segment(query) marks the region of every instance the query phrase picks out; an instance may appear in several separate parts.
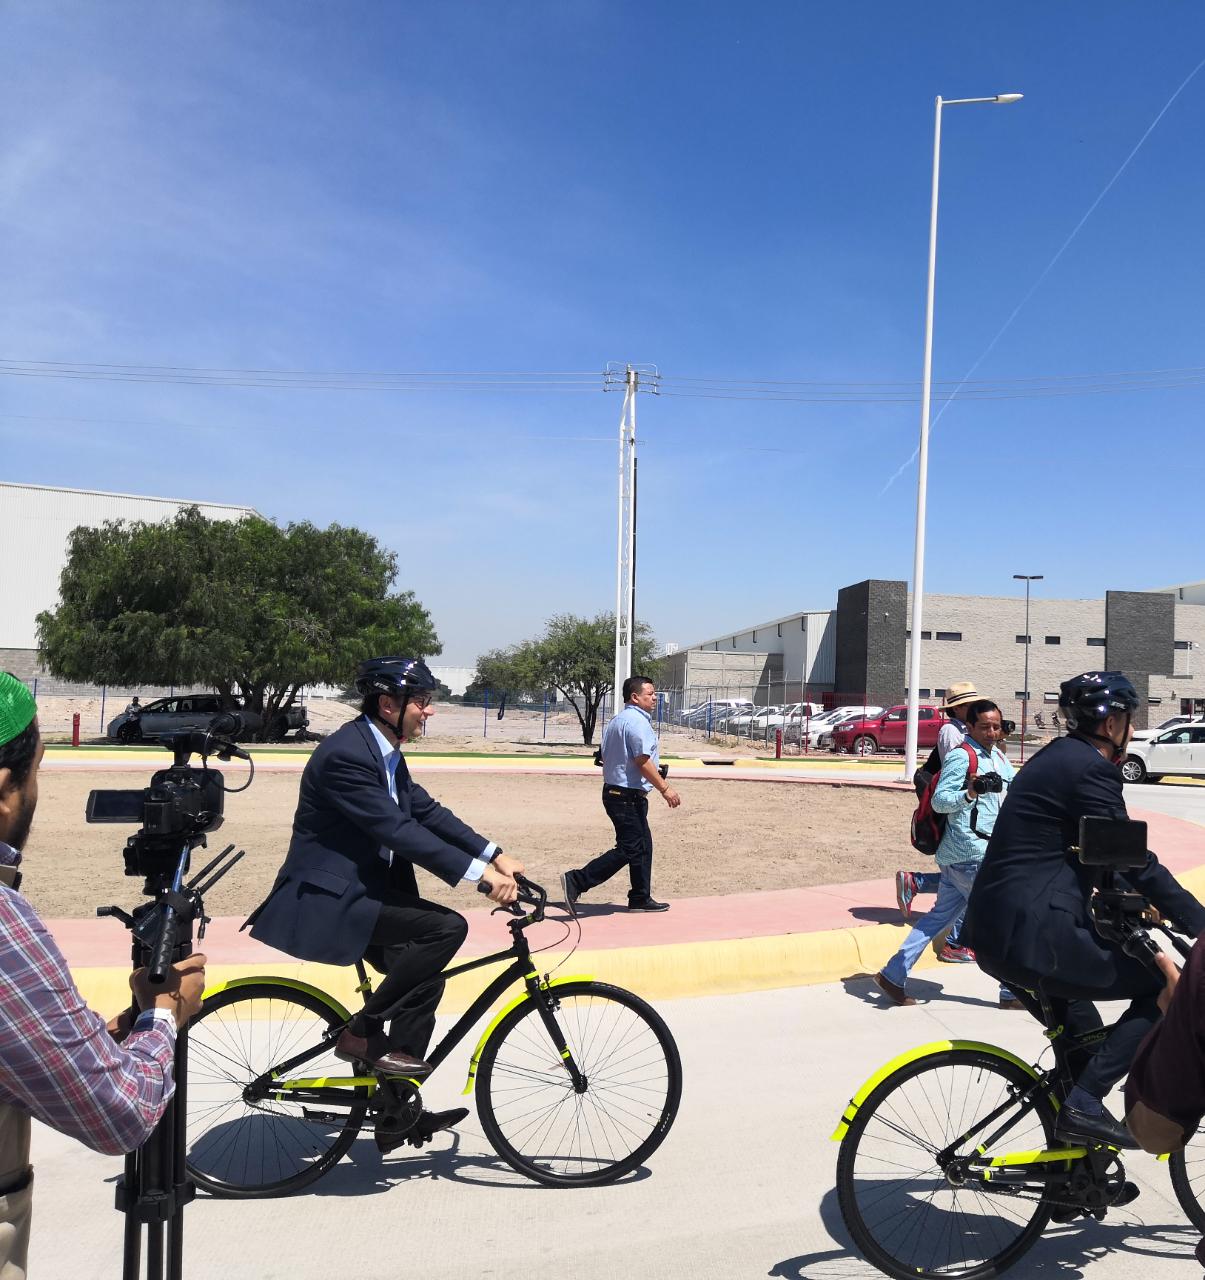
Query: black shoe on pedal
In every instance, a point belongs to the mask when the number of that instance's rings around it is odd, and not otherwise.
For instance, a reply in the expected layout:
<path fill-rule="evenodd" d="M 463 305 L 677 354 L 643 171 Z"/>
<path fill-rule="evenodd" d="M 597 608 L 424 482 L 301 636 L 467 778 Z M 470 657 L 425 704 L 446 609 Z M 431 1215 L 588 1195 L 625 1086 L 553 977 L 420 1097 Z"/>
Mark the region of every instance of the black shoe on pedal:
<path fill-rule="evenodd" d="M 453 1128 L 468 1116 L 467 1108 L 455 1108 L 446 1111 L 438 1112 L 423 1111 L 412 1126 L 402 1129 L 392 1129 L 378 1126 L 374 1134 L 377 1150 L 385 1154 L 405 1144 L 420 1148 L 438 1133 Z"/>
<path fill-rule="evenodd" d="M 1070 1144 L 1083 1143 L 1091 1145 L 1105 1145 L 1120 1149 L 1135 1150 L 1139 1148 L 1139 1144 L 1130 1134 L 1128 1130 L 1105 1110 L 1098 1115 L 1090 1114 L 1064 1104 L 1059 1112 L 1054 1132 L 1058 1139 Z"/>

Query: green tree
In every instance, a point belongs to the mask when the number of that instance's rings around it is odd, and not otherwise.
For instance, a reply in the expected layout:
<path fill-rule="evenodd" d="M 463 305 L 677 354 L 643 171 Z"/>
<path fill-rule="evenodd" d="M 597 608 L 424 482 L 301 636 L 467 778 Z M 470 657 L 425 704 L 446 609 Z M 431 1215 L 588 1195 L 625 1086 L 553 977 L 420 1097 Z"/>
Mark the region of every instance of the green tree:
<path fill-rule="evenodd" d="M 478 657 L 476 677 L 469 691 L 489 689 L 513 695 L 555 689 L 568 699 L 577 716 L 585 745 L 593 742 L 599 708 L 613 686 L 615 629 L 614 613 L 604 613 L 589 619 L 570 614 L 557 615 L 549 619 L 541 636 L 503 650 L 494 650 Z M 655 644 L 650 626 L 637 621 L 633 650 L 633 671 L 655 678 Z"/>
<path fill-rule="evenodd" d="M 38 639 L 48 669 L 59 678 L 115 685 L 151 683 L 212 686 L 230 706 L 238 695 L 244 707 L 263 716 L 265 733 L 276 714 L 289 709 L 303 684 L 345 684 L 354 665 L 367 655 L 391 651 L 426 657 L 441 649 L 429 615 L 410 592 L 390 592 L 398 568 L 395 556 L 362 530 L 334 525 L 322 530 L 307 521 L 282 528 L 257 516 L 236 522 L 207 520 L 194 506 L 161 524 L 109 522 L 100 528 L 77 527 L 69 537 L 67 565 L 61 577 L 59 608 L 38 615 Z"/>

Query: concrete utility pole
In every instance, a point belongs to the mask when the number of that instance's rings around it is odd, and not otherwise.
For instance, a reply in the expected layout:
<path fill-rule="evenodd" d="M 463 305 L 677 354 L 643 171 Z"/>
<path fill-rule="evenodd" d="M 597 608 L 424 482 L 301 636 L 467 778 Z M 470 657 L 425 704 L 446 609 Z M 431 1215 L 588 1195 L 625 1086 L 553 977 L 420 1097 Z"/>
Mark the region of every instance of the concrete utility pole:
<path fill-rule="evenodd" d="M 640 392 L 658 393 L 659 374 L 654 366 L 611 365 L 604 374 L 604 390 L 623 385 L 624 397 L 619 428 L 617 550 L 615 625 L 615 657 L 613 707 L 617 711 L 623 683 L 631 675 L 636 619 L 635 609 L 636 475 L 636 397 Z"/>

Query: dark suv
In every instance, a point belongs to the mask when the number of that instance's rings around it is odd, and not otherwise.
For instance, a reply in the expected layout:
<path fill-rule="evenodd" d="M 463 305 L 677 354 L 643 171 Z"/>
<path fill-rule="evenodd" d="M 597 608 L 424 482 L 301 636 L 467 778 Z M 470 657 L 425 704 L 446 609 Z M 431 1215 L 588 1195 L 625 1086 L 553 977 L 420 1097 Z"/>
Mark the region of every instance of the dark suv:
<path fill-rule="evenodd" d="M 107 736 L 110 740 L 126 743 L 154 740 L 164 735 L 190 729 L 207 729 L 224 710 L 220 697 L 215 694 L 188 694 L 155 700 L 134 711 L 124 711 L 110 722 L 107 728 Z M 278 712 L 269 728 L 268 741 L 282 741 L 291 731 L 301 735 L 308 726 L 308 717 L 303 706 L 295 705 L 286 711 Z M 255 713 L 235 707 L 245 726 L 241 738 L 248 739 L 257 735 L 263 724 L 262 717 Z"/>

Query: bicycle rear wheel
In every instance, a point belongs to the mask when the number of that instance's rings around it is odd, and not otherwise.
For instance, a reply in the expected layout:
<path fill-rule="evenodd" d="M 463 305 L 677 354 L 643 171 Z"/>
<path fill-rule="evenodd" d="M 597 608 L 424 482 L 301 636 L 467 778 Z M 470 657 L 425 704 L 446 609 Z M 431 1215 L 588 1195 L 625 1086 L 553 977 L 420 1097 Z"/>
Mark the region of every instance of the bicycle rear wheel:
<path fill-rule="evenodd" d="M 475 1089 L 483 1131 L 497 1152 L 516 1170 L 545 1185 L 600 1185 L 612 1182 L 641 1165 L 661 1144 L 673 1123 L 680 1102 L 682 1071 L 677 1047 L 664 1021 L 650 1005 L 632 993 L 603 983 L 584 981 L 551 987 L 552 1013 L 575 1064 L 586 1080 L 579 1093 L 534 1000 L 524 1001 L 502 1019 L 482 1052 Z"/>
<path fill-rule="evenodd" d="M 340 1101 L 307 1102 L 290 1100 L 286 1086 L 291 1078 L 347 1077 L 352 1069 L 327 1050 L 286 1075 L 271 1079 L 271 1089 L 263 1082 L 276 1065 L 319 1043 L 342 1020 L 327 1004 L 304 991 L 269 983 L 227 989 L 206 1000 L 189 1030 L 189 1071 L 186 1109 L 187 1169 L 197 1185 L 216 1195 L 235 1198 L 258 1198 L 289 1194 L 308 1185 L 337 1163 L 353 1142 L 365 1116 L 369 1094 L 366 1086 L 347 1087 Z"/>
<path fill-rule="evenodd" d="M 1172 1154 L 1169 1159 L 1169 1165 L 1173 1189 L 1177 1199 L 1193 1226 L 1205 1234 L 1205 1136 L 1199 1129 L 1183 1151 Z"/>
<path fill-rule="evenodd" d="M 995 1277 L 1017 1260 L 1037 1239 L 1051 1215 L 1043 1165 L 1026 1163 L 1023 1153 L 1039 1152 L 1052 1145 L 1056 1112 L 1050 1096 L 1042 1090 L 1028 1104 L 1018 1100 L 1036 1084 L 1033 1077 L 1012 1061 L 981 1050 L 951 1049 L 920 1058 L 889 1075 L 862 1104 L 842 1140 L 837 1169 L 838 1198 L 844 1221 L 859 1249 L 876 1267 L 899 1280 L 915 1280 L 919 1277 Z M 941 1167 L 936 1156 L 968 1134 Z M 991 1168 L 991 1159 L 1010 1156 L 1021 1161 Z"/>

